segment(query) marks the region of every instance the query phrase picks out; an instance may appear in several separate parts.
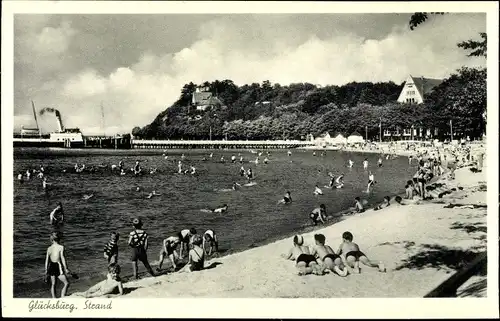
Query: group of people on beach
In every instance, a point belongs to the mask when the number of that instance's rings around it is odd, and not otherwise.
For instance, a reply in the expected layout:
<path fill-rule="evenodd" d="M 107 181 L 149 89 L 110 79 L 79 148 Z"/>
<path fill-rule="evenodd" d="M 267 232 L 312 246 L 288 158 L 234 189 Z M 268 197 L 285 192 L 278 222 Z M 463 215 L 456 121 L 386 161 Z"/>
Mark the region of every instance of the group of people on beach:
<path fill-rule="evenodd" d="M 326 273 L 331 272 L 343 277 L 355 273 L 360 273 L 360 263 L 373 268 L 377 268 L 381 272 L 386 272 L 385 265 L 381 262 L 376 262 L 371 260 L 362 252 L 357 244 L 353 242 L 353 234 L 347 231 L 342 234 L 342 242 L 336 252 L 330 246 L 326 244 L 326 237 L 322 234 L 314 234 L 314 245 L 308 246 L 304 244 L 304 239 L 302 235 L 295 235 L 293 239 L 293 247 L 289 250 L 287 254 L 282 254 L 282 257 L 288 260 L 294 260 L 299 275 L 306 275 L 310 274 L 323 275 Z"/>

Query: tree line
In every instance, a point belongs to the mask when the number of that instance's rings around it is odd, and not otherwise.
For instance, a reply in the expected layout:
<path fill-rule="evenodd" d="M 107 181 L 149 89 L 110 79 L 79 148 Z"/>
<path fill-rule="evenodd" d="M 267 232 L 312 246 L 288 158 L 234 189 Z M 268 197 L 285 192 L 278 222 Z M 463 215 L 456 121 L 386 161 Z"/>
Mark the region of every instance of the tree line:
<path fill-rule="evenodd" d="M 320 86 L 308 83 L 296 83 L 285 86 L 267 81 L 240 86 L 235 85 L 231 80 L 214 81 L 201 84 L 220 99 L 223 104 L 216 104 L 202 111 L 192 106 L 192 96 L 198 86 L 193 83 L 185 84 L 177 101 L 158 115 L 151 124 L 141 128 L 135 127 L 132 132 L 134 136 L 145 139 L 242 139 L 254 140 L 269 139 L 303 139 L 309 134 L 316 136 L 328 131 L 332 135 L 336 133 L 347 135 L 357 131 L 363 135 L 367 132 L 369 139 L 378 139 L 380 122 L 383 129 L 397 130 L 407 129 L 412 126 L 419 128 L 438 129 L 438 136 L 433 138 L 443 138 L 449 131 L 449 121 L 453 121 L 454 133 L 473 138 L 480 137 L 486 130 L 486 69 L 464 68 L 458 70 L 426 96 L 424 104 L 414 105 L 396 103 L 404 85 L 391 82 L 372 83 L 368 82 L 353 82 L 340 86 Z"/>

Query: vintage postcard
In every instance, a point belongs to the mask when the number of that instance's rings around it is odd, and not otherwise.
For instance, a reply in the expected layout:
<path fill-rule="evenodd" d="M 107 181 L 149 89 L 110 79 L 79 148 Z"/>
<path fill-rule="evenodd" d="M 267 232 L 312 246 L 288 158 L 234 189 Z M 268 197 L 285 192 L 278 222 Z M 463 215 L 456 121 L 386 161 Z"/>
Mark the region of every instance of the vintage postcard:
<path fill-rule="evenodd" d="M 498 317 L 498 2 L 238 2 L 2 1 L 2 314 L 6 317 L 128 317 L 387 318 Z"/>

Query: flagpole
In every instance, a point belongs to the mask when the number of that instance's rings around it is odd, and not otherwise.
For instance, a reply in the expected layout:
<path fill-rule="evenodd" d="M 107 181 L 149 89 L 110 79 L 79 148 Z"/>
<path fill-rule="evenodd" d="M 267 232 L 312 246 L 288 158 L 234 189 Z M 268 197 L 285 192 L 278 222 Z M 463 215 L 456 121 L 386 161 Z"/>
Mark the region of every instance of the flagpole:
<path fill-rule="evenodd" d="M 382 142 L 382 130 L 381 123 L 381 119 L 380 117 L 379 128 L 379 142 Z"/>
<path fill-rule="evenodd" d="M 453 132 L 452 121 L 450 118 L 450 131 L 451 141 L 453 141 Z"/>

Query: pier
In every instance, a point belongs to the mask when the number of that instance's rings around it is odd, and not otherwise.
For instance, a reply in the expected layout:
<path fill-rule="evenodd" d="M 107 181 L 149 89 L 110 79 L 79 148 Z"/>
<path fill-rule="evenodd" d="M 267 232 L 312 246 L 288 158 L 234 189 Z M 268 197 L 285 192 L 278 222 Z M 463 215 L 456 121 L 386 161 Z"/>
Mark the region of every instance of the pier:
<path fill-rule="evenodd" d="M 228 140 L 210 140 L 212 141 L 204 140 L 132 140 L 131 144 L 133 149 L 225 149 L 284 149 L 311 146 L 315 146 L 314 142 L 310 141 L 287 140 L 265 141 Z"/>

